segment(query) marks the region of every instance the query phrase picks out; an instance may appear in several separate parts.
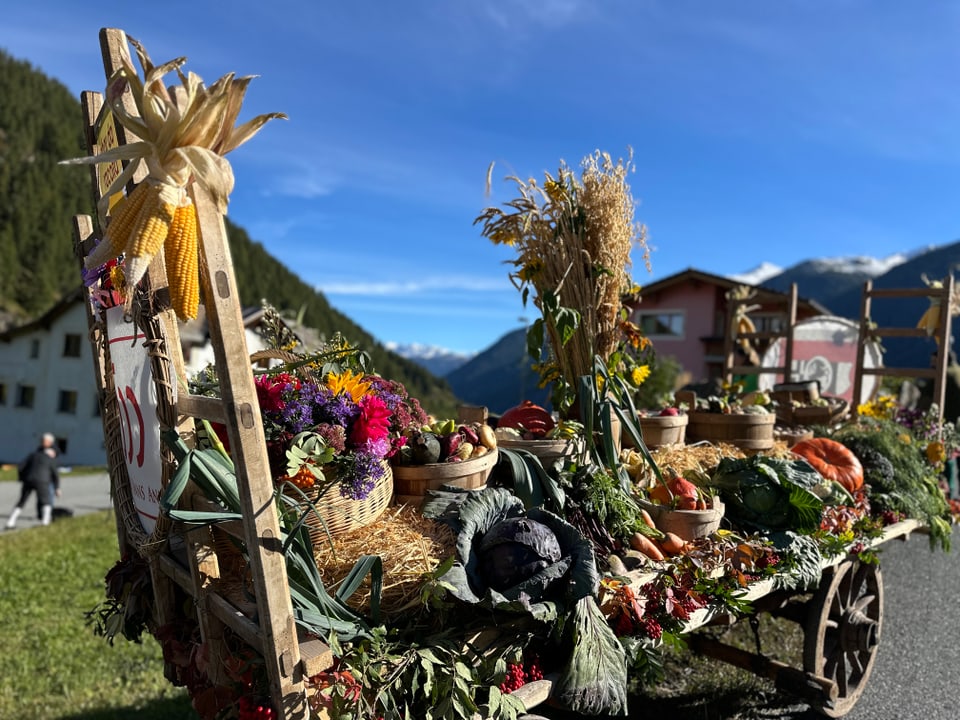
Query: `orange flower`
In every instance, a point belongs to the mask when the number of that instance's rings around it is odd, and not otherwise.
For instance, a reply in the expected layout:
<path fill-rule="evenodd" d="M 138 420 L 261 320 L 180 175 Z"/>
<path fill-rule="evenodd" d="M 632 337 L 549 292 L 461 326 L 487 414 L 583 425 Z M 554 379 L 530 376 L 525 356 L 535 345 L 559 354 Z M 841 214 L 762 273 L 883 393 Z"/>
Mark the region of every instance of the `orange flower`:
<path fill-rule="evenodd" d="M 369 390 L 371 383 L 362 373 L 354 373 L 350 370 L 346 370 L 338 374 L 330 374 L 327 378 L 325 383 L 335 396 L 343 392 L 349 394 L 354 402 L 358 402 Z"/>

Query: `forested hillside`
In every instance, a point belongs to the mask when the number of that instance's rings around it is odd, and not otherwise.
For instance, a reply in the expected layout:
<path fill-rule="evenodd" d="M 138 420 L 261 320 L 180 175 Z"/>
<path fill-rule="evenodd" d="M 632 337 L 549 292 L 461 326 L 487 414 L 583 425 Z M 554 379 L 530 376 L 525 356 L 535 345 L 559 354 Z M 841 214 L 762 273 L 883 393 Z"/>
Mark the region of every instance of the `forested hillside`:
<path fill-rule="evenodd" d="M 72 250 L 71 217 L 78 213 L 90 213 L 91 206 L 88 168 L 57 165 L 60 160 L 83 154 L 82 114 L 79 102 L 64 85 L 47 77 L 25 62 L 15 60 L 0 49 L 0 269 L 0 310 L 18 319 L 35 316 L 45 311 L 77 283 L 77 270 Z"/>
<path fill-rule="evenodd" d="M 0 269 L 0 328 L 40 316 L 80 282 L 72 247 L 71 222 L 73 215 L 92 213 L 88 168 L 58 165 L 58 161 L 84 154 L 80 103 L 64 85 L 0 50 Z M 369 352 L 375 369 L 384 376 L 404 383 L 431 413 L 451 416 L 457 403 L 448 384 L 416 364 L 387 350 L 348 318 L 331 307 L 325 298 L 270 255 L 266 249 L 227 219 L 229 240 L 242 305 L 258 307 L 263 299 L 282 311 L 303 312 L 303 323 L 328 337 L 338 330 L 352 343 Z"/>

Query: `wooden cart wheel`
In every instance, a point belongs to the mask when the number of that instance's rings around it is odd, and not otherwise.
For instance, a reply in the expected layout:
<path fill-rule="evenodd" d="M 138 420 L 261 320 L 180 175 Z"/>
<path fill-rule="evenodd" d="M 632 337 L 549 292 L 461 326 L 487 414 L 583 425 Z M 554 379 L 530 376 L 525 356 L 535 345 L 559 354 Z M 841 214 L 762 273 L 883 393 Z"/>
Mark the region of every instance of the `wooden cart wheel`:
<path fill-rule="evenodd" d="M 804 633 L 804 670 L 833 680 L 838 686 L 838 699 L 831 705 L 825 704 L 815 707 L 817 711 L 829 717 L 841 717 L 851 710 L 863 692 L 872 670 L 881 635 L 883 608 L 883 585 L 879 565 L 847 560 L 838 566 L 825 570 L 818 590 L 811 602 Z"/>

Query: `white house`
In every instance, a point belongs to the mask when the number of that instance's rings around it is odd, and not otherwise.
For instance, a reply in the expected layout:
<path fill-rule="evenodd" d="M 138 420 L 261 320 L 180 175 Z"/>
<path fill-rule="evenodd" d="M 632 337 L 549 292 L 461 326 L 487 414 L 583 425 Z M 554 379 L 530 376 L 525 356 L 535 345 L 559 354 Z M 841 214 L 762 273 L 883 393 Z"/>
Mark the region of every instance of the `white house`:
<path fill-rule="evenodd" d="M 37 446 L 41 433 L 52 432 L 56 438 L 61 454 L 60 465 L 106 465 L 106 452 L 84 302 L 85 293 L 78 287 L 38 320 L 0 332 L 0 463 L 17 463 Z M 213 352 L 201 306 L 201 318 L 180 326 L 181 343 L 188 374 L 197 372 L 213 361 Z M 256 329 L 264 312 L 258 308 L 245 312 L 246 339 L 250 353 L 262 349 L 265 344 Z"/>
<path fill-rule="evenodd" d="M 63 465 L 104 465 L 106 455 L 85 312 L 80 288 L 66 297 L 38 320 L 0 333 L 0 462 L 11 463 L 18 462 L 37 446 L 42 432 L 52 432 L 57 439 Z"/>

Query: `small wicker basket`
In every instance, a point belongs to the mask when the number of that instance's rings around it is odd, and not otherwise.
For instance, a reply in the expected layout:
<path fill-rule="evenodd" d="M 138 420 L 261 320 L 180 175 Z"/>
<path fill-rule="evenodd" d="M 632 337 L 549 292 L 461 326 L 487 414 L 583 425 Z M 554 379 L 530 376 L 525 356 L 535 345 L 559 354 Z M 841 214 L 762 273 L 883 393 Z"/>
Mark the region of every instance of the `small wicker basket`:
<path fill-rule="evenodd" d="M 304 522 L 308 530 L 315 549 L 321 546 L 328 538 L 327 534 L 334 536 L 367 526 L 377 521 L 390 504 L 393 497 L 394 484 L 391 466 L 383 460 L 385 472 L 364 500 L 356 500 L 342 496 L 336 484 L 330 487 L 320 497 L 318 489 L 304 490 L 305 498 L 297 491 L 285 489 L 284 492 L 298 500 L 301 512 L 307 513 Z"/>

